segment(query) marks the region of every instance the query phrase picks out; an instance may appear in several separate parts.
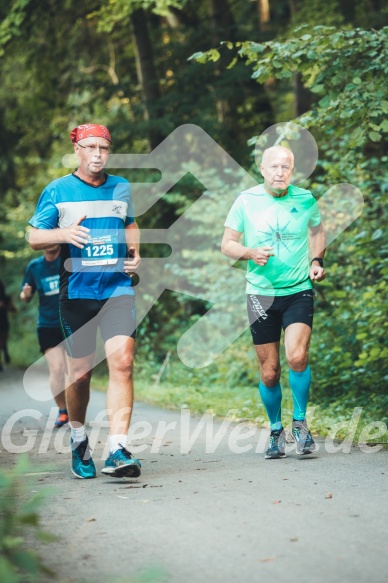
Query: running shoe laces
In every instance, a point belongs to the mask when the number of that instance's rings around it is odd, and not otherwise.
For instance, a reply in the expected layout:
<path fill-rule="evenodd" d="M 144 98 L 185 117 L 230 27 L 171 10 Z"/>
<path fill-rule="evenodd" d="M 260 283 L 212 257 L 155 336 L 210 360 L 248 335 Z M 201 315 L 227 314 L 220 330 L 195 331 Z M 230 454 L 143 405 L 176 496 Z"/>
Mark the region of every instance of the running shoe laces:
<path fill-rule="evenodd" d="M 292 430 L 291 434 L 296 443 L 296 454 L 302 455 L 312 453 L 316 451 L 317 447 L 308 428 L 306 420 L 301 421 L 293 420 L 292 425 Z"/>
<path fill-rule="evenodd" d="M 265 457 L 267 459 L 277 459 L 281 458 L 286 457 L 285 450 L 285 436 L 284 429 L 282 428 L 278 430 L 272 430 L 270 436 L 269 446 L 266 452 Z"/>
<path fill-rule="evenodd" d="M 71 468 L 74 475 L 79 478 L 85 479 L 90 478 L 94 478 L 96 475 L 96 471 L 94 463 L 91 457 L 91 450 L 89 446 L 88 437 L 77 445 L 71 439 L 72 455 L 72 459 Z"/>
<path fill-rule="evenodd" d="M 103 469 L 101 470 L 103 474 L 115 477 L 136 477 L 140 476 L 141 461 L 133 457 L 130 451 L 120 444 L 120 448 L 116 451 L 110 453 L 106 461 Z"/>

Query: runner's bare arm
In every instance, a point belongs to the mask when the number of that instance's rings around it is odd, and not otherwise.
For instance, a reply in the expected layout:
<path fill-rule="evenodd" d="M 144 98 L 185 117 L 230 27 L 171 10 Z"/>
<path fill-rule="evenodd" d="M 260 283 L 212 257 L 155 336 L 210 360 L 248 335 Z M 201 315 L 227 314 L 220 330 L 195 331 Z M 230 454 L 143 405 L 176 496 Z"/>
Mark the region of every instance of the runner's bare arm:
<path fill-rule="evenodd" d="M 253 261 L 258 265 L 264 266 L 268 262 L 269 257 L 273 256 L 273 247 L 266 247 L 252 248 L 246 247 L 239 242 L 242 233 L 225 226 L 225 229 L 221 245 L 221 252 L 225 255 L 235 260 L 242 259 L 248 259 Z"/>
<path fill-rule="evenodd" d="M 326 242 L 326 235 L 324 227 L 322 223 L 314 227 L 310 227 L 309 232 L 309 240 L 310 254 L 311 258 L 319 258 L 323 259 L 325 254 Z M 312 262 L 312 265 L 310 267 L 310 279 L 314 281 L 321 281 L 325 278 L 326 274 L 324 268 L 320 266 L 318 262 Z"/>
<path fill-rule="evenodd" d="M 131 258 L 130 260 L 124 261 L 124 269 L 125 273 L 130 273 L 135 272 L 138 268 L 141 262 L 140 253 L 140 231 L 138 226 L 136 222 L 134 222 L 126 226 L 125 231 L 127 248 Z"/>
<path fill-rule="evenodd" d="M 86 218 L 86 214 L 69 227 L 65 228 L 45 229 L 40 229 L 33 227 L 28 233 L 28 239 L 31 247 L 35 250 L 43 250 L 55 244 L 68 243 L 82 249 L 88 242 L 88 237 L 89 229 L 80 225 L 80 223 Z"/>
<path fill-rule="evenodd" d="M 28 303 L 30 302 L 34 293 L 32 286 L 31 286 L 27 283 L 25 283 L 20 294 L 20 298 L 23 302 Z"/>

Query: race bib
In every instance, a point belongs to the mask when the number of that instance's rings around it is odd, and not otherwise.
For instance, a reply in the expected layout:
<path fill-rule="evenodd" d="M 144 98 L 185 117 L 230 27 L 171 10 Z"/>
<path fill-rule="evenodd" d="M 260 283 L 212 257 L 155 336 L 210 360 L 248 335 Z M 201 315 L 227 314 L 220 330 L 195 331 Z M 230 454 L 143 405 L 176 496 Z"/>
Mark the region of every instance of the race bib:
<path fill-rule="evenodd" d="M 89 242 L 81 251 L 81 262 L 83 266 L 99 266 L 116 264 L 118 260 L 118 241 L 117 237 L 109 235 L 105 235 L 103 236 L 98 236 L 91 238 Z"/>
<path fill-rule="evenodd" d="M 50 276 L 42 279 L 41 281 L 44 295 L 49 296 L 59 294 L 59 275 L 54 275 L 56 276 Z"/>

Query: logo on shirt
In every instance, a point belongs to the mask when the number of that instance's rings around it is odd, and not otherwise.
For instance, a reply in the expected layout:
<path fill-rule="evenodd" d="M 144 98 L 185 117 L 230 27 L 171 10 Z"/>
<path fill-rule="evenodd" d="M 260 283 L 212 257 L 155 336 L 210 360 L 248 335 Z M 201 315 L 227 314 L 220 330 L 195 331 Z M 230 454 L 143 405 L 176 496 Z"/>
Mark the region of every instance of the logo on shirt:
<path fill-rule="evenodd" d="M 126 211 L 126 203 L 122 202 L 116 202 L 113 204 L 112 211 L 119 215 L 123 215 Z"/>
<path fill-rule="evenodd" d="M 291 213 L 298 213 L 299 211 L 294 207 L 293 207 L 290 212 Z"/>
<path fill-rule="evenodd" d="M 279 257 L 281 249 L 284 249 L 290 253 L 292 251 L 287 244 L 287 242 L 301 237 L 299 236 L 301 235 L 287 231 L 287 227 L 292 222 L 290 221 L 283 225 L 280 224 L 279 219 L 277 219 L 275 228 L 268 223 L 269 231 L 263 231 L 259 230 L 258 233 L 262 233 L 266 237 L 259 242 L 264 245 L 268 245 L 274 247 L 275 252 Z"/>

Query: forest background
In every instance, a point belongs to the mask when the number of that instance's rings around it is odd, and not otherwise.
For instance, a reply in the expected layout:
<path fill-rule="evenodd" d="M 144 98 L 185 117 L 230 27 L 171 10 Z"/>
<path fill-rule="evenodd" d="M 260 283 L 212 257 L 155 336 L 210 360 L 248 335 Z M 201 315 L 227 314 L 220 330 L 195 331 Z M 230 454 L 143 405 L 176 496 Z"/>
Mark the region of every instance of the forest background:
<path fill-rule="evenodd" d="M 80 2 L 49 0 L 3 0 L 0 9 L 0 220 L 0 275 L 17 308 L 12 319 L 10 347 L 13 365 L 26 367 L 40 357 L 35 334 L 37 302 L 24 306 L 18 300 L 21 279 L 27 263 L 36 255 L 26 243 L 25 232 L 41 191 L 50 181 L 69 172 L 62 164 L 63 156 L 72 152 L 68 132 L 76 125 L 90 121 L 107 124 L 114 138 L 114 153 L 148 154 L 182 124 L 197 124 L 243 168 L 260 180 L 254 157 L 255 138 L 272 124 L 293 121 L 309 130 L 319 145 L 319 159 L 313 175 L 301 184 L 319 198 L 334 184 L 346 182 L 358 187 L 364 197 L 364 212 L 327 249 L 327 280 L 317 287 L 316 314 L 310 357 L 313 374 L 311 404 L 315 411 L 312 427 L 325 433 L 336 423 L 350 418 L 355 407 L 363 408 L 362 425 L 374 421 L 388 423 L 387 263 L 388 245 L 386 232 L 388 183 L 386 146 L 388 102 L 386 91 L 388 10 L 380 0 L 113 0 Z M 212 305 L 187 294 L 165 290 L 139 327 L 136 372 L 138 398 L 173 407 L 187 406 L 199 413 L 209 409 L 222 417 L 234 408 L 236 416 L 265 424 L 266 416 L 257 395 L 258 371 L 248 330 L 211 364 L 203 368 L 188 368 L 179 360 L 176 349 L 178 340 Z M 137 219 L 141 229 L 168 229 L 207 189 L 190 171 L 151 209 Z M 120 169 L 116 172 L 134 182 L 156 182 L 152 172 Z M 142 257 L 165 257 L 166 246 L 143 244 Z M 209 229 L 225 220 L 209 205 L 206 221 Z M 285 414 L 292 412 L 287 376 L 283 374 Z M 105 387 L 106 370 L 104 362 L 97 367 L 96 386 Z M 338 214 L 347 212 L 339 206 Z"/>

